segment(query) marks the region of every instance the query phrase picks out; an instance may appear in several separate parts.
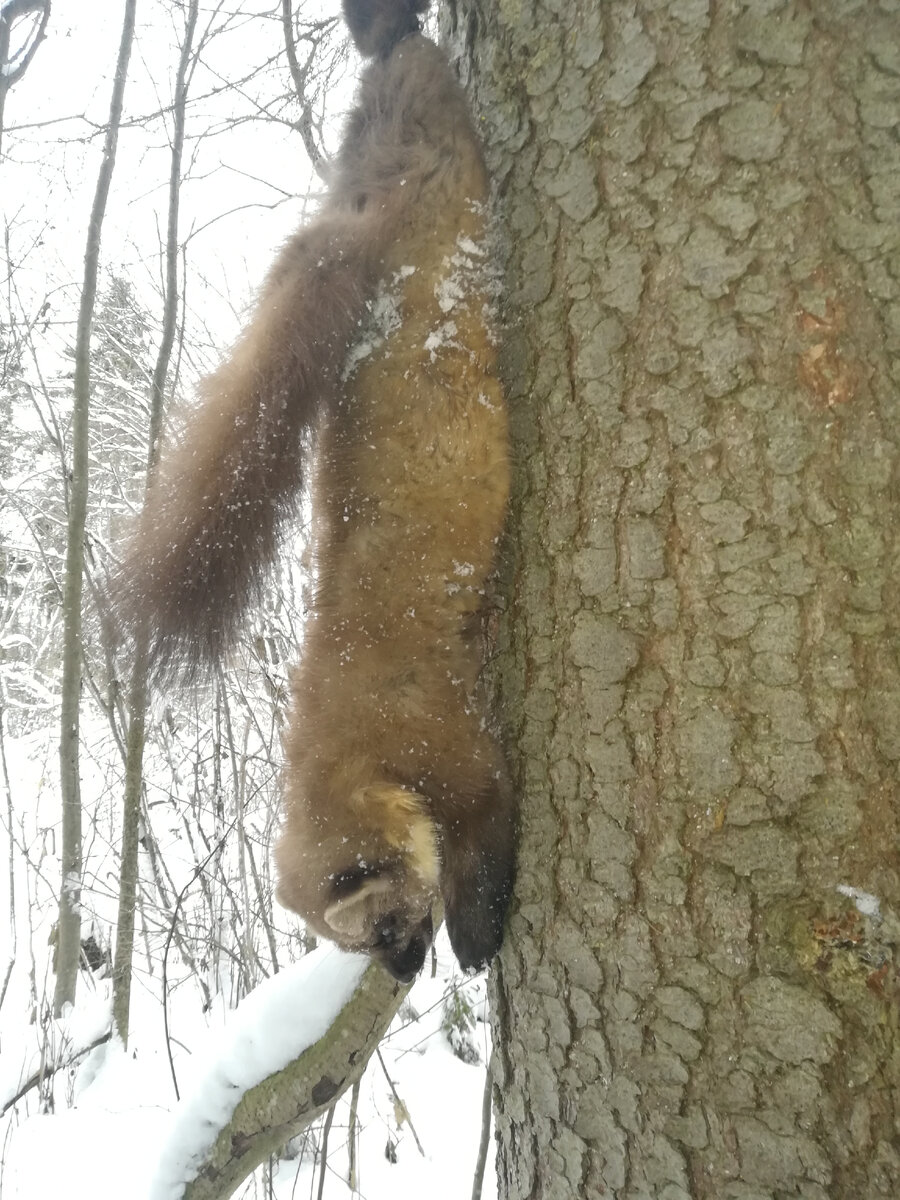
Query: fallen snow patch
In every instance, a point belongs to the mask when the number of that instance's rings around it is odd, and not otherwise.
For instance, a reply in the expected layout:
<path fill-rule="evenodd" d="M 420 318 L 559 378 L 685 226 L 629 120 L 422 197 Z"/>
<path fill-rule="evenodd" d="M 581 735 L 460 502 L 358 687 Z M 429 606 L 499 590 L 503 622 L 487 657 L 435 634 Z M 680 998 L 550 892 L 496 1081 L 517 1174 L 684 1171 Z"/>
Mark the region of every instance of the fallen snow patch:
<path fill-rule="evenodd" d="M 881 919 L 880 903 L 877 897 L 870 893 L 849 885 L 841 884 L 836 889 L 839 893 L 851 899 L 859 912 L 874 919 Z"/>

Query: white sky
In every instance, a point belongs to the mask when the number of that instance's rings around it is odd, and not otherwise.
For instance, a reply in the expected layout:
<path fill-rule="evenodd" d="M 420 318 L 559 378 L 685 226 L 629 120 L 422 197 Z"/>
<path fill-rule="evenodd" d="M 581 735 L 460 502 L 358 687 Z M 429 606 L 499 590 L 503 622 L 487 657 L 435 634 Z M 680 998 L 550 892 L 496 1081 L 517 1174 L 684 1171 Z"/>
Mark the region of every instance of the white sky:
<path fill-rule="evenodd" d="M 184 161 L 180 229 L 189 257 L 188 308 L 201 318 L 194 329 L 197 346 L 205 341 L 202 324 L 211 325 L 220 344 L 234 337 L 240 313 L 263 276 L 278 246 L 302 218 L 303 196 L 314 183 L 299 135 L 282 124 L 248 117 L 288 86 L 284 60 L 245 88 L 225 88 L 281 51 L 280 7 L 271 0 L 243 0 L 227 5 L 219 1 L 203 4 L 198 28 L 234 13 L 230 29 L 211 41 L 193 80 Z M 82 269 L 86 224 L 93 196 L 124 7 L 122 0 L 54 0 L 47 35 L 23 80 L 8 94 L 0 175 L 0 218 L 8 230 L 16 298 L 24 311 L 34 314 L 49 297 L 51 322 L 71 321 Z M 182 16 L 170 0 L 140 0 L 115 169 L 103 233 L 102 266 L 127 274 L 146 306 L 158 311 L 159 245 L 164 234 L 169 166 L 168 119 L 137 125 L 134 119 L 156 112 L 170 101 Z M 349 80 L 328 98 L 329 117 L 334 125 L 349 104 Z M 72 328 L 50 323 L 46 351 L 62 333 L 71 340 Z M 338 0 L 318 0 L 324 15 L 337 15 Z M 235 112 L 245 123 L 228 127 Z M 216 88 L 221 95 L 198 99 Z"/>

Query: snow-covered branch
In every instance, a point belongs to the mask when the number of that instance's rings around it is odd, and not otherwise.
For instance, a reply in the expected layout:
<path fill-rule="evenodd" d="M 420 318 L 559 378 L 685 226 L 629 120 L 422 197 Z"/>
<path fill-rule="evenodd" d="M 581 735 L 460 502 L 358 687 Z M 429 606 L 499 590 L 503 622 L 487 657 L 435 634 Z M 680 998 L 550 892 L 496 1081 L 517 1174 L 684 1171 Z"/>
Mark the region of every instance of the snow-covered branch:
<path fill-rule="evenodd" d="M 13 86 L 24 74 L 45 35 L 51 7 L 50 0 L 0 0 L 0 42 L 0 76 L 5 91 Z M 30 14 L 40 14 L 40 18 L 35 26 L 34 35 L 24 48 L 15 55 L 10 56 L 9 33 L 13 22 L 16 18 Z"/>
<path fill-rule="evenodd" d="M 189 1095 L 174 1109 L 171 1133 L 162 1154 L 151 1191 L 151 1200 L 224 1200 L 269 1155 L 278 1151 L 338 1099 L 360 1076 L 408 990 L 364 956 L 347 954 L 332 947 L 322 947 L 259 986 L 242 1004 L 208 1068 Z"/>

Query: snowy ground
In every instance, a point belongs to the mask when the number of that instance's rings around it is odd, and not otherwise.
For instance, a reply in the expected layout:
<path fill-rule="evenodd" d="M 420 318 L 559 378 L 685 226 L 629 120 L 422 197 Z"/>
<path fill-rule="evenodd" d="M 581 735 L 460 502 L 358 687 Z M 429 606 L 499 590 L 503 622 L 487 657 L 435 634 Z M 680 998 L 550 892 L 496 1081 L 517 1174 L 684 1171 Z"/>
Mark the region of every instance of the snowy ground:
<path fill-rule="evenodd" d="M 71 1200 L 150 1200 L 168 1194 L 160 1184 L 183 1164 L 186 1149 L 202 1135 L 203 1110 L 217 1107 L 230 1080 L 248 1086 L 321 1033 L 330 1011 L 351 988 L 365 961 L 324 948 L 268 980 L 236 1009 L 228 1010 L 220 989 L 205 1013 L 199 991 L 182 972 L 169 979 L 169 1046 L 183 1102 L 177 1105 L 164 1030 L 160 971 L 139 963 L 132 1000 L 132 1033 L 127 1053 L 113 1043 L 103 1044 L 56 1074 L 52 1087 L 34 1088 L 3 1118 L 0 1133 L 0 1192 L 5 1200 L 40 1200 L 65 1195 Z M 469 1196 L 479 1140 L 485 1069 L 489 1048 L 484 979 L 462 980 L 443 932 L 439 935 L 436 978 L 424 971 L 380 1048 L 401 1103 L 397 1103 L 379 1060 L 371 1062 L 360 1085 L 357 1192 L 347 1184 L 349 1095 L 338 1103 L 329 1137 L 323 1196 L 439 1200 Z M 48 935 L 54 916 L 51 812 L 56 806 L 52 733 L 45 731 L 20 740 L 5 738 L 19 833 L 13 856 L 17 923 L 0 937 L 0 970 L 13 963 L 0 1013 L 0 1107 L 6 1104 L 45 1061 L 66 1062 L 109 1029 L 110 980 L 82 972 L 76 1008 L 58 1023 L 47 1016 L 47 996 L 53 992 Z M 320 1178 L 321 1122 L 271 1173 L 271 1193 L 260 1172 L 237 1196 L 316 1197 Z M 454 1054 L 442 1026 L 445 997 L 460 986 L 476 1017 L 470 1041 L 479 1061 L 467 1064 Z M 101 818 L 93 823 L 90 905 L 102 909 L 105 852 Z M 87 770 L 88 793 L 104 784 L 103 773 Z M 489 1164 L 483 1195 L 490 1200 L 496 1192 Z M 22 797 L 36 798 L 33 812 L 22 814 Z"/>

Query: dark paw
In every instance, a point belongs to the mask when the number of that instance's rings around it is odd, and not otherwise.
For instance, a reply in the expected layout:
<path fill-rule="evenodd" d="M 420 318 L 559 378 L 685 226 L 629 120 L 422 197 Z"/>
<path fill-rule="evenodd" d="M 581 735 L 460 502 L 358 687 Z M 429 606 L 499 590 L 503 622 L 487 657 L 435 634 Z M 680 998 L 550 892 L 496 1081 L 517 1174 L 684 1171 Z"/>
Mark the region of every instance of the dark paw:
<path fill-rule="evenodd" d="M 497 769 L 484 785 L 454 817 L 443 822 L 441 882 L 446 923 L 452 946 L 462 968 L 467 971 L 483 969 L 499 950 L 503 939 L 504 920 L 513 882 L 516 848 L 516 809 L 510 784 L 504 770 Z"/>
<path fill-rule="evenodd" d="M 445 918 L 452 947 L 462 969 L 471 972 L 482 970 L 499 950 L 503 939 L 504 919 L 509 897 L 511 880 L 491 881 L 483 876 L 469 888 L 455 888 L 452 895 L 445 895 Z"/>

